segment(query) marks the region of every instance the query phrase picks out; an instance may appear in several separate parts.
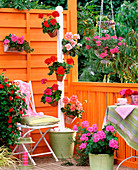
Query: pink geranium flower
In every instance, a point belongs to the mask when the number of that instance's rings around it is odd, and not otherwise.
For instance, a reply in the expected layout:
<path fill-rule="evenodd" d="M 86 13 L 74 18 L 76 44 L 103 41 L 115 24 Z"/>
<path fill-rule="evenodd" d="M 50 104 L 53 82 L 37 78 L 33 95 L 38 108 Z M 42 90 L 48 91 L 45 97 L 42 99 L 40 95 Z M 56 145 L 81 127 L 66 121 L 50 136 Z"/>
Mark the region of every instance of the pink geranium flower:
<path fill-rule="evenodd" d="M 69 98 L 65 96 L 63 99 L 62 98 L 63 103 L 67 104 L 71 101 L 70 100 Z"/>
<path fill-rule="evenodd" d="M 65 38 L 69 40 L 73 38 L 73 36 L 72 32 L 68 32 L 65 34 Z"/>
<path fill-rule="evenodd" d="M 20 37 L 18 37 L 17 42 L 19 44 L 23 44 L 24 40 L 24 36 Z"/>
<path fill-rule="evenodd" d="M 75 40 L 76 40 L 80 39 L 80 35 L 78 34 L 74 34 Z"/>
<path fill-rule="evenodd" d="M 106 53 L 101 53 L 100 56 L 102 58 L 106 57 L 108 54 Z"/>
<path fill-rule="evenodd" d="M 16 42 L 18 38 L 16 35 L 12 34 L 11 39 L 13 42 Z"/>
<path fill-rule="evenodd" d="M 77 125 L 74 125 L 73 130 L 75 131 L 79 130 L 78 129 Z"/>
<path fill-rule="evenodd" d="M 86 49 L 90 49 L 91 47 L 88 45 L 86 45 Z"/>
<path fill-rule="evenodd" d="M 3 46 L 8 44 L 9 43 L 11 42 L 7 39 L 5 39 L 3 43 Z"/>
<path fill-rule="evenodd" d="M 122 42 L 119 42 L 118 45 L 121 46 L 122 44 Z"/>
<path fill-rule="evenodd" d="M 87 145 L 87 143 L 82 143 L 79 147 L 81 150 L 82 148 L 85 149 Z"/>
<path fill-rule="evenodd" d="M 108 126 L 106 127 L 106 131 L 109 131 L 107 132 L 111 131 L 113 133 L 115 130 L 113 126 Z"/>
<path fill-rule="evenodd" d="M 73 47 L 78 43 L 76 41 L 72 40 L 70 40 L 71 46 Z"/>
<path fill-rule="evenodd" d="M 82 47 L 82 44 L 80 43 L 78 43 L 77 46 Z"/>
<path fill-rule="evenodd" d="M 72 95 L 70 98 L 70 100 L 73 104 L 74 103 L 78 101 L 78 97 L 76 95 Z"/>
<path fill-rule="evenodd" d="M 75 104 L 72 104 L 70 108 L 72 112 L 75 111 Z"/>
<path fill-rule="evenodd" d="M 111 147 L 115 149 L 116 149 L 120 146 L 118 146 L 118 142 L 115 140 L 113 139 L 109 141 L 109 147 Z"/>
<path fill-rule="evenodd" d="M 114 49 L 114 53 L 119 53 L 119 50 L 116 46 Z"/>
<path fill-rule="evenodd" d="M 70 43 L 66 44 L 65 46 L 67 50 L 68 51 L 72 49 L 72 47 Z"/>
<path fill-rule="evenodd" d="M 124 38 L 121 37 L 119 37 L 118 40 L 120 41 Z"/>
<path fill-rule="evenodd" d="M 117 39 L 117 36 L 113 35 L 115 36 L 112 36 L 113 39 Z"/>
<path fill-rule="evenodd" d="M 101 46 L 102 45 L 97 43 L 97 46 Z"/>
<path fill-rule="evenodd" d="M 114 54 L 114 49 L 110 49 L 111 54 Z"/>
<path fill-rule="evenodd" d="M 46 78 L 45 78 L 41 80 L 41 84 L 46 84 L 47 80 Z"/>
<path fill-rule="evenodd" d="M 125 94 L 126 89 L 121 89 L 123 90 L 119 91 L 119 94 L 122 96 L 126 95 Z"/>
<path fill-rule="evenodd" d="M 50 97 L 45 97 L 45 101 L 48 103 L 52 102 L 52 98 Z"/>
<path fill-rule="evenodd" d="M 84 38 L 89 41 L 90 41 L 90 38 L 86 37 Z"/>
<path fill-rule="evenodd" d="M 46 95 L 52 95 L 52 90 L 48 88 L 44 91 L 45 96 Z"/>
<path fill-rule="evenodd" d="M 89 122 L 87 121 L 83 121 L 82 123 L 81 121 L 81 126 L 88 127 L 89 126 Z"/>

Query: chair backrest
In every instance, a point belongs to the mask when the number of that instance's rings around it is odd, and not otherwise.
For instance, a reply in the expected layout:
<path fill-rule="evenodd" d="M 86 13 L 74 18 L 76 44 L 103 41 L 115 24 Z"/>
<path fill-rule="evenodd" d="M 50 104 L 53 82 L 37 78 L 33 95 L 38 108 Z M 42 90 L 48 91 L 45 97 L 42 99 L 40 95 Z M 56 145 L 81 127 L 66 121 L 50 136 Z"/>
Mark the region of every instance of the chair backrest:
<path fill-rule="evenodd" d="M 35 107 L 34 99 L 33 95 L 33 91 L 31 81 L 29 81 L 29 83 L 19 80 L 18 80 L 13 81 L 17 84 L 18 87 L 19 85 L 19 88 L 22 94 L 24 93 L 26 95 L 25 100 L 26 100 L 27 108 L 26 112 L 28 116 L 33 116 L 37 115 Z"/>

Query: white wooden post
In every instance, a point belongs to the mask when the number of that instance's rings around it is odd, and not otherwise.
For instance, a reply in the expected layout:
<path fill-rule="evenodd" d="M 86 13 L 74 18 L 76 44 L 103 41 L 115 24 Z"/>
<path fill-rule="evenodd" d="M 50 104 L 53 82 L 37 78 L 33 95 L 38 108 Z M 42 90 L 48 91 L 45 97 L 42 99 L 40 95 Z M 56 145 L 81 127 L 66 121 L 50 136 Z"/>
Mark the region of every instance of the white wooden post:
<path fill-rule="evenodd" d="M 64 61 L 64 57 L 62 51 L 62 47 L 63 31 L 63 7 L 61 6 L 57 6 L 56 9 L 56 11 L 58 11 L 60 15 L 61 16 L 57 17 L 57 21 L 60 25 L 60 29 L 57 32 L 57 59 L 59 62 L 63 62 Z M 64 113 L 61 112 L 61 107 L 64 107 L 64 105 L 62 101 L 62 100 L 59 100 L 58 105 L 58 117 L 60 120 L 60 125 L 59 127 L 60 131 L 64 131 L 65 127 L 64 122 Z M 58 81 L 59 89 L 60 90 L 62 90 L 62 94 L 61 99 L 65 96 L 64 95 L 64 80 L 61 82 Z"/>

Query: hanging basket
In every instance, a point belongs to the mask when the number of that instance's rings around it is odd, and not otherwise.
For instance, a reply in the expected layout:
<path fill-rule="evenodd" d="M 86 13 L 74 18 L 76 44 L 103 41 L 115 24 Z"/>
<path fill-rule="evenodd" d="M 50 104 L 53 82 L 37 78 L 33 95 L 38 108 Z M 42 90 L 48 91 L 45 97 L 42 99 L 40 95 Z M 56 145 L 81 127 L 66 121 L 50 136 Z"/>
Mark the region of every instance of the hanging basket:
<path fill-rule="evenodd" d="M 64 77 L 64 75 L 62 76 L 58 76 L 58 74 L 56 74 L 56 78 L 58 82 L 59 81 L 62 82 Z"/>
<path fill-rule="evenodd" d="M 4 45 L 4 52 L 19 52 L 17 53 L 25 51 L 24 50 L 24 49 L 23 46 L 21 50 L 18 50 L 14 48 L 9 48 L 9 45 Z"/>
<path fill-rule="evenodd" d="M 110 59 L 116 56 L 113 55 L 115 54 L 110 54 L 112 55 L 107 55 L 109 56 L 104 58 L 106 59 L 101 60 L 101 63 L 106 64 L 110 63 Z M 94 50 L 95 55 L 99 58 L 101 59 L 99 52 L 96 50 Z"/>
<path fill-rule="evenodd" d="M 56 107 L 58 105 L 58 101 L 54 101 L 54 102 L 50 104 L 51 103 L 49 103 L 52 107 Z"/>
<path fill-rule="evenodd" d="M 100 21 L 97 21 L 97 25 L 101 27 L 101 28 L 105 30 L 108 29 L 114 25 L 115 25 L 115 23 L 111 21 L 101 21 L 101 25 L 100 26 Z"/>
<path fill-rule="evenodd" d="M 65 121 L 67 124 L 71 124 L 76 120 L 74 119 L 78 118 L 72 115 L 66 115 L 65 120 Z"/>
<path fill-rule="evenodd" d="M 57 30 L 53 31 L 55 32 L 49 33 L 48 33 L 51 38 L 53 38 L 57 36 Z"/>

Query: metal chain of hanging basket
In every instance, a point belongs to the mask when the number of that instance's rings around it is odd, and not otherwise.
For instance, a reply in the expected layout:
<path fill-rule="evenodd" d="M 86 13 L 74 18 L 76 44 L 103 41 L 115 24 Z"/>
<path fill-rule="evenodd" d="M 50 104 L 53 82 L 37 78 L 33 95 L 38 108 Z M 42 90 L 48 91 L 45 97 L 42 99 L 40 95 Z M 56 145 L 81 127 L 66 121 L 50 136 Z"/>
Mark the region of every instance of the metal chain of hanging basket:
<path fill-rule="evenodd" d="M 97 21 L 97 23 L 99 27 L 99 35 L 100 37 L 101 31 L 103 33 L 107 33 L 110 31 L 107 29 L 113 26 L 114 26 L 114 32 L 116 36 L 115 26 L 114 17 L 113 9 L 112 0 L 110 0 L 111 4 L 111 10 L 112 16 L 112 20 L 102 21 L 103 11 L 103 6 L 104 0 L 101 0 L 101 6 L 100 17 L 100 21 Z M 102 30 L 101 29 L 102 27 Z"/>

